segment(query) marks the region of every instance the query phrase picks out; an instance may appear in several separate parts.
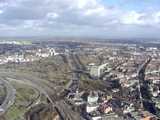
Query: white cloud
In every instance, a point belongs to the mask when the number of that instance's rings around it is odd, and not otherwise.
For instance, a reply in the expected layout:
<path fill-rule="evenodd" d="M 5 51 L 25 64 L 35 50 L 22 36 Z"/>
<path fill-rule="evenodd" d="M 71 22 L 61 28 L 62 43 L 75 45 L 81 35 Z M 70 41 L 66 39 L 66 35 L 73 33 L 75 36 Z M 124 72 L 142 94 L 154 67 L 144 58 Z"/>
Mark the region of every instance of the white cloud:
<path fill-rule="evenodd" d="M 22 31 L 26 32 L 26 29 L 30 29 L 31 32 L 36 33 L 35 30 L 38 29 L 47 31 L 42 34 L 48 33 L 52 33 L 52 31 L 57 31 L 61 32 L 63 27 L 63 31 L 70 31 L 70 33 L 73 33 L 75 29 L 80 33 L 84 33 L 77 29 L 87 31 L 94 34 L 95 31 L 98 35 L 98 31 L 102 31 L 106 35 L 105 30 L 112 31 L 112 35 L 118 28 L 121 28 L 121 31 L 126 31 L 126 29 L 130 30 L 140 28 L 138 27 L 142 27 L 141 32 L 145 26 L 149 25 L 153 27 L 160 28 L 160 11 L 154 11 L 150 12 L 144 11 L 139 12 L 135 10 L 130 11 L 128 10 L 122 10 L 113 6 L 112 7 L 102 4 L 102 0 L 16 0 L 14 2 L 11 0 L 4 2 L 0 3 L 0 23 L 10 28 L 17 28 L 17 31 Z M 122 32 L 118 31 L 118 35 Z M 0 30 L 1 32 L 1 27 Z"/>
<path fill-rule="evenodd" d="M 160 11 L 149 12 L 149 13 L 144 11 L 142 12 L 131 11 L 127 12 L 128 13 L 121 15 L 123 16 L 118 19 L 120 19 L 120 23 L 127 25 L 131 25 L 144 26 L 160 27 Z"/>
<path fill-rule="evenodd" d="M 106 13 L 107 12 L 105 8 L 103 7 L 100 7 L 92 9 L 87 9 L 84 14 L 88 16 L 93 15 L 97 15 L 104 16 Z"/>
<path fill-rule="evenodd" d="M 145 14 L 141 13 L 138 13 L 134 11 L 132 11 L 128 13 L 123 15 L 121 19 L 120 17 L 122 23 L 125 24 L 143 24 L 146 22 L 142 19 L 140 18 Z"/>
<path fill-rule="evenodd" d="M 97 5 L 99 5 L 98 1 L 96 0 L 71 0 L 71 3 L 74 3 L 74 6 L 75 4 L 78 9 L 83 9 L 90 8 L 97 7 Z"/>
<path fill-rule="evenodd" d="M 155 23 L 159 24 L 160 22 L 160 11 L 157 12 L 153 15 Z"/>
<path fill-rule="evenodd" d="M 47 18 L 55 19 L 59 17 L 59 14 L 55 13 L 47 13 Z"/>
<path fill-rule="evenodd" d="M 3 12 L 3 10 L 0 10 L 0 14 L 4 13 Z"/>

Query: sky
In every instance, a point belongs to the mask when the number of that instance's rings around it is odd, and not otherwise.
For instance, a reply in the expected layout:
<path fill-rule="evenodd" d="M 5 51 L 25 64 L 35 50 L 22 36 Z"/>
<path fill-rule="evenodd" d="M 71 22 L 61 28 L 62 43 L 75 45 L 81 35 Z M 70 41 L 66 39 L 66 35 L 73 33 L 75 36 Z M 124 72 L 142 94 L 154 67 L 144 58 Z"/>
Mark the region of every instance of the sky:
<path fill-rule="evenodd" d="M 13 36 L 58 36 L 62 37 L 69 36 L 91 37 L 112 38 L 160 38 L 160 0 L 0 0 L 0 36 L 12 37 Z"/>

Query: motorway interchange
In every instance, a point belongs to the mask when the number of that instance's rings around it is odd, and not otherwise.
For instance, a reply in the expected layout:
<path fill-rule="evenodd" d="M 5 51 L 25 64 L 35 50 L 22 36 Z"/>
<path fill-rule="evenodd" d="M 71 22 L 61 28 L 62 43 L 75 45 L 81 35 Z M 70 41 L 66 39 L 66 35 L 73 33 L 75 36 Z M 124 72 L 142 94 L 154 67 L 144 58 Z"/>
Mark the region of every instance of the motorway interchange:
<path fill-rule="evenodd" d="M 57 91 L 57 86 L 51 85 L 49 81 L 40 79 L 41 78 L 34 77 L 34 75 L 22 74 L 17 73 L 19 72 L 13 71 L 0 70 L 0 79 L 3 84 L 7 89 L 5 100 L 3 102 L 0 106 L 0 115 L 3 115 L 9 108 L 14 103 L 16 94 L 16 89 L 12 86 L 11 82 L 15 82 L 18 84 L 25 84 L 30 86 L 36 89 L 42 94 L 46 97 L 52 106 L 57 112 L 61 118 L 61 119 L 65 119 L 67 118 L 70 120 L 81 119 L 80 115 L 77 113 L 73 112 L 63 98 L 64 98 L 66 94 L 63 93 L 66 89 L 75 92 L 78 87 L 79 74 L 77 73 L 73 73 L 72 75 L 71 84 L 67 87 L 66 87 L 60 91 Z M 71 67 L 76 66 L 77 66 L 74 60 L 74 58 L 69 58 L 69 60 L 73 59 L 72 64 L 71 62 Z M 68 57 L 73 57 L 72 55 Z M 61 95 L 65 94 L 64 95 L 64 96 Z"/>

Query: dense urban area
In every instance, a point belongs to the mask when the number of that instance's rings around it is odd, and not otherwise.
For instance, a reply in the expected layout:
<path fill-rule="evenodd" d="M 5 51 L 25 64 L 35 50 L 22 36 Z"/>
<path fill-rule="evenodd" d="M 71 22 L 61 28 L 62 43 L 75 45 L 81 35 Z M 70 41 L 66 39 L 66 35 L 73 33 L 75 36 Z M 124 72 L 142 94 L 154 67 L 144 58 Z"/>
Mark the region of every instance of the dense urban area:
<path fill-rule="evenodd" d="M 138 42 L 134 41 L 130 42 L 121 40 L 117 42 L 109 40 L 68 40 L 61 39 L 57 40 L 25 40 L 1 40 L 0 43 L 0 120 L 156 120 L 160 119 L 160 46 L 155 42 Z"/>

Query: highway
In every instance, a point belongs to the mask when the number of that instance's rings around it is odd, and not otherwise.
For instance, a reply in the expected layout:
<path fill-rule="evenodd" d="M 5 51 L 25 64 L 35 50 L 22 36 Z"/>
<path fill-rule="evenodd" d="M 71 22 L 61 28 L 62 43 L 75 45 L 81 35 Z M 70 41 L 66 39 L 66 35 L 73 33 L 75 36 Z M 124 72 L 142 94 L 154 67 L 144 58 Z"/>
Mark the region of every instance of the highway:
<path fill-rule="evenodd" d="M 10 83 L 2 78 L 0 78 L 0 80 L 4 85 L 6 88 L 6 95 L 5 99 L 1 105 L 0 106 L 0 115 L 3 115 L 8 109 L 11 105 L 13 105 L 15 98 L 16 91 Z"/>
<path fill-rule="evenodd" d="M 37 89 L 40 93 L 45 95 L 48 99 L 50 103 L 51 103 L 53 108 L 55 108 L 57 112 L 61 117 L 62 120 L 82 120 L 82 119 L 79 113 L 74 112 L 67 103 L 66 103 L 64 98 L 62 98 L 66 96 L 62 96 L 64 89 L 63 89 L 59 91 L 58 92 L 57 85 L 51 84 L 49 81 L 38 78 L 33 75 L 29 74 L 24 74 L 26 73 L 21 74 L 15 71 L 10 71 L 0 70 L 0 80 L 4 82 L 5 82 L 6 85 L 8 89 L 7 90 L 7 96 L 2 105 L 1 106 L 1 107 L 5 111 L 1 112 L 1 115 L 5 113 L 7 110 L 14 102 L 16 92 L 14 88 L 11 86 L 10 82 L 13 81 L 19 83 L 27 84 Z M 74 92 L 78 89 L 79 82 L 79 73 L 75 73 L 73 74 L 72 75 L 72 80 L 71 78 L 72 84 L 67 89 L 73 90 L 71 91 Z M 70 58 L 71 61 L 73 66 L 72 67 L 78 68 L 74 58 Z"/>
<path fill-rule="evenodd" d="M 72 73 L 72 77 L 69 83 L 67 84 L 66 89 L 70 91 L 72 93 L 76 93 L 76 91 L 77 91 L 79 87 L 80 73 L 73 71 Z M 83 69 L 80 62 L 78 61 L 81 61 L 77 59 L 79 59 L 77 55 L 72 53 L 68 54 L 70 55 L 67 55 L 68 62 L 71 69 L 72 70 L 82 70 Z"/>
<path fill-rule="evenodd" d="M 73 70 L 71 73 L 71 77 L 72 76 L 70 81 L 69 82 L 65 87 L 65 90 L 69 91 L 69 93 L 67 93 L 65 97 L 66 97 L 70 94 L 72 94 L 76 93 L 76 92 L 79 88 L 80 73 L 79 72 L 75 72 L 74 70 L 80 70 L 84 69 L 81 64 L 79 58 L 76 54 L 72 53 L 71 53 L 67 55 L 67 58 L 70 69 Z M 65 100 L 66 99 L 59 101 L 57 104 L 57 106 L 60 106 L 61 110 L 62 111 L 57 110 L 57 111 L 59 114 L 62 120 L 83 120 L 83 119 L 80 115 L 80 114 L 74 111 L 73 110 L 72 112 L 70 107 Z"/>
<path fill-rule="evenodd" d="M 52 94 L 50 93 L 56 94 L 53 92 L 57 91 L 52 88 L 55 87 L 56 89 L 56 86 L 49 87 L 51 86 L 48 85 L 50 84 L 46 82 L 46 81 L 39 78 L 34 77 L 30 75 L 24 74 L 20 74 L 16 72 L 2 72 L 1 70 L 0 77 L 1 78 L 5 79 L 5 81 L 13 81 L 13 80 L 19 83 L 24 83 L 30 85 L 28 84 L 32 85 L 32 87 L 37 89 L 38 90 L 48 98 L 51 102 L 57 99 L 55 98 L 53 98 L 53 95 L 51 100 L 51 96 L 50 98 L 49 93 Z"/>
<path fill-rule="evenodd" d="M 52 101 L 56 99 L 51 98 L 48 93 L 49 93 L 49 91 L 54 93 L 54 90 L 49 88 L 49 87 L 45 85 L 47 83 L 43 82 L 42 81 L 42 80 L 38 78 L 35 78 L 29 75 L 19 75 L 19 73 L 13 72 L 8 72 L 4 71 L 3 73 L 1 70 L 0 75 L 0 81 L 3 82 L 6 87 L 6 91 L 7 91 L 5 99 L 1 105 L 0 107 L 1 111 L 0 115 L 4 114 L 8 109 L 14 102 L 16 93 L 16 91 L 10 83 L 12 81 L 16 81 L 14 82 L 26 84 L 32 86 L 34 88 L 35 88 L 43 94 L 50 100 L 53 105 L 55 103 Z"/>

